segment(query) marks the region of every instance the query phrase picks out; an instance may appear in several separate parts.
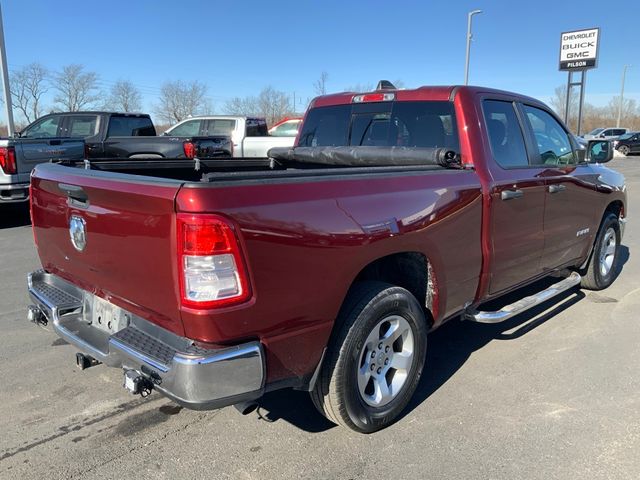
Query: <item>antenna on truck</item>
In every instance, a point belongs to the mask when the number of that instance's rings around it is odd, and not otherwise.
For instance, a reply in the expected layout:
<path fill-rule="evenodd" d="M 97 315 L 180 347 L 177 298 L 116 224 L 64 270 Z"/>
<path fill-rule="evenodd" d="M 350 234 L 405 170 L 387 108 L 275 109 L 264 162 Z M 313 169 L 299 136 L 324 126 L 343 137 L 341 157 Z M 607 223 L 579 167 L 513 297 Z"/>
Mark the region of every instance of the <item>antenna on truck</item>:
<path fill-rule="evenodd" d="M 393 83 L 387 80 L 380 80 L 377 85 L 376 90 L 397 90 L 397 89 Z"/>

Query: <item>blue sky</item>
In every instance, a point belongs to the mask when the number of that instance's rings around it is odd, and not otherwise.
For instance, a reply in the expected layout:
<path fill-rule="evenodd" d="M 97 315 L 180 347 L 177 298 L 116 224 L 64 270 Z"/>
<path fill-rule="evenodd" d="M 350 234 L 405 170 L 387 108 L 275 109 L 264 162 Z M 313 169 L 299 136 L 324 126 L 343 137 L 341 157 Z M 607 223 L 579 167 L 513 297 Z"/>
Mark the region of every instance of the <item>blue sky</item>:
<path fill-rule="evenodd" d="M 380 79 L 401 79 L 407 87 L 434 84 L 463 83 L 467 12 L 479 7 L 484 13 L 475 17 L 470 82 L 524 93 L 547 101 L 556 87 L 566 82 L 566 73 L 558 71 L 559 34 L 563 31 L 600 26 L 601 41 L 599 67 L 588 74 L 586 101 L 598 105 L 606 104 L 610 97 L 619 93 L 623 64 L 637 64 L 627 73 L 626 96 L 640 100 L 640 40 L 634 24 L 640 17 L 640 0 L 621 0 L 617 2 L 545 0 L 528 2 L 506 1 L 358 1 L 310 0 L 261 2 L 249 0 L 230 2 L 183 0 L 170 2 L 145 0 L 76 1 L 2 0 L 7 53 L 10 70 L 37 60 L 53 71 L 68 63 L 79 63 L 98 73 L 104 90 L 121 78 L 131 80 L 143 92 L 144 110 L 151 112 L 162 82 L 169 80 L 199 80 L 208 86 L 208 94 L 218 112 L 230 97 L 256 94 L 268 84 L 305 100 L 314 95 L 313 85 L 322 71 L 328 72 L 328 91 L 338 91 L 355 84 L 374 84 Z"/>

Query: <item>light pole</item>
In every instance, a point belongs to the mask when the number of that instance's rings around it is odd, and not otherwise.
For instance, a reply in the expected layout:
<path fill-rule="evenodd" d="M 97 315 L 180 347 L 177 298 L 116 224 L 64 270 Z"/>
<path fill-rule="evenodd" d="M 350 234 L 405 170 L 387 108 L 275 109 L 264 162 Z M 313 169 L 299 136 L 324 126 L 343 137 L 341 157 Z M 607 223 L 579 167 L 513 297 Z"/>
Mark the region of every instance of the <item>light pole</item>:
<path fill-rule="evenodd" d="M 625 84 L 625 80 L 627 68 L 631 67 L 631 65 L 624 65 L 622 79 L 621 91 L 617 121 L 616 127 L 620 127 L 622 113 L 623 105 L 624 88 Z"/>
<path fill-rule="evenodd" d="M 5 109 L 7 122 L 8 136 L 13 136 L 14 130 L 14 124 L 10 91 L 9 84 L 9 79 L 6 55 L 2 17 L 1 6 L 0 7 L 0 73 L 3 89 Z"/>
<path fill-rule="evenodd" d="M 482 13 L 482 10 L 474 10 L 468 13 L 467 37 L 466 48 L 465 73 L 465 82 L 464 80 L 465 85 L 468 85 L 469 67 L 470 53 L 470 49 L 472 37 L 472 17 L 477 14 Z"/>

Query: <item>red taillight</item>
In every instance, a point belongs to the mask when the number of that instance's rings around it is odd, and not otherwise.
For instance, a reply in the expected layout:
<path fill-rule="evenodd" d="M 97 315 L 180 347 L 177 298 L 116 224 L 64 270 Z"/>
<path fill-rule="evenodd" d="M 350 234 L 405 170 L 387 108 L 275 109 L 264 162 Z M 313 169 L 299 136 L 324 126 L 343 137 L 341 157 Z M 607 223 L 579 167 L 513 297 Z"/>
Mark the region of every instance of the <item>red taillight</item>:
<path fill-rule="evenodd" d="M 0 147 L 0 166 L 5 174 L 16 174 L 17 172 L 16 160 L 15 151 L 14 147 Z"/>
<path fill-rule="evenodd" d="M 374 93 L 368 94 L 358 95 L 354 96 L 352 101 L 355 103 L 378 102 L 387 101 L 392 101 L 396 98 L 394 93 Z"/>
<path fill-rule="evenodd" d="M 184 142 L 183 146 L 185 157 L 191 159 L 195 158 L 196 154 L 196 147 L 194 143 L 190 142 Z"/>
<path fill-rule="evenodd" d="M 230 252 L 232 248 L 230 244 L 233 238 L 233 231 L 226 224 L 219 222 L 207 222 L 200 217 L 192 216 L 189 223 L 183 223 L 183 253 L 190 255 L 210 255 Z"/>
<path fill-rule="evenodd" d="M 182 305 L 199 308 L 214 308 L 241 303 L 249 299 L 251 294 L 245 262 L 234 227 L 225 219 L 217 215 L 205 214 L 177 214 L 177 225 Z"/>

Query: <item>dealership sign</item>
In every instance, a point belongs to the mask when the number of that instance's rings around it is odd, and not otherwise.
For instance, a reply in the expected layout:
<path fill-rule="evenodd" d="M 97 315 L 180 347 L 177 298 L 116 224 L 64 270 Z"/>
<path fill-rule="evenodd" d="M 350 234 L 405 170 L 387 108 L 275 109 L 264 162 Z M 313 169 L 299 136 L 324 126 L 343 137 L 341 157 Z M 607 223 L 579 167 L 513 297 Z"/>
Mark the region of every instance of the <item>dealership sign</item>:
<path fill-rule="evenodd" d="M 565 32 L 561 34 L 560 59 L 559 70 L 583 70 L 597 67 L 597 61 L 599 38 L 599 28 L 593 28 L 593 29 Z"/>

